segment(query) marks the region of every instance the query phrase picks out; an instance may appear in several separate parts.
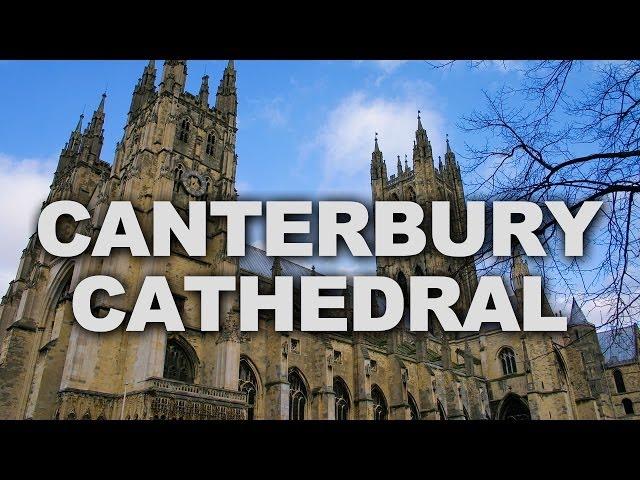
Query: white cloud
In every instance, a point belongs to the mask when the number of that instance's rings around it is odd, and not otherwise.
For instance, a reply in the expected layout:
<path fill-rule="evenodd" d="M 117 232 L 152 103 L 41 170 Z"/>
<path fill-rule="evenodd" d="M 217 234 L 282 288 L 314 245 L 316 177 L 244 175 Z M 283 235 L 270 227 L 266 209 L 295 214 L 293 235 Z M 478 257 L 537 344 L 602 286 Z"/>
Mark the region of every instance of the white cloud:
<path fill-rule="evenodd" d="M 2 238 L 2 247 L 0 251 L 0 295 L 4 294 L 9 282 L 14 279 L 22 250 L 26 247 L 28 238 L 36 231 L 37 217 L 43 201 L 46 200 L 56 162 L 52 159 L 20 159 L 0 153 L 0 213 L 0 223 L 3 227 Z"/>
<path fill-rule="evenodd" d="M 390 74 L 392 73 L 404 64 L 407 63 L 407 60 L 378 60 L 373 62 L 376 66 L 386 74 Z"/>
<path fill-rule="evenodd" d="M 403 65 L 409 61 L 405 60 L 379 60 L 367 61 L 359 60 L 354 62 L 357 65 L 366 65 L 371 66 L 377 71 L 382 73 L 376 77 L 374 81 L 374 86 L 380 86 L 380 84 L 390 76 Z"/>
<path fill-rule="evenodd" d="M 444 151 L 444 119 L 427 101 L 429 85 L 423 82 L 400 84 L 401 94 L 394 98 L 369 96 L 363 92 L 355 92 L 342 100 L 328 114 L 324 123 L 311 143 L 305 146 L 305 151 L 319 151 L 324 176 L 320 187 L 322 191 L 368 194 L 370 190 L 369 176 L 371 155 L 374 143 L 374 133 L 378 132 L 379 144 L 385 158 L 389 175 L 396 172 L 397 155 L 401 155 L 402 162 L 406 153 L 411 166 L 412 149 L 417 123 L 417 111 L 421 110 L 422 122 L 431 140 L 435 156 Z"/>

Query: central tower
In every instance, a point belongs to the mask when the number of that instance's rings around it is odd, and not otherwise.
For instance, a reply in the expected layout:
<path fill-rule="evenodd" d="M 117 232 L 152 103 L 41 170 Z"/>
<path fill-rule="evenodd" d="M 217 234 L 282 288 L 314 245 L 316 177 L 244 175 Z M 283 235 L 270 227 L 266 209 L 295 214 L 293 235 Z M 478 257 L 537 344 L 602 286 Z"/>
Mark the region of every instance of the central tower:
<path fill-rule="evenodd" d="M 449 201 L 451 210 L 451 236 L 454 241 L 463 241 L 466 235 L 466 206 L 459 165 L 447 139 L 444 161 L 438 156 L 438 166 L 435 167 L 431 143 L 421 121 L 420 112 L 418 112 L 418 121 L 413 148 L 412 162 L 411 167 L 405 154 L 404 163 L 398 154 L 397 159 L 397 172 L 388 176 L 387 166 L 376 135 L 371 160 L 371 185 L 373 201 L 411 201 L 420 204 L 424 211 L 424 220 L 421 226 L 426 233 L 427 243 L 423 252 L 413 257 L 395 258 L 377 257 L 377 274 L 395 279 L 402 288 L 408 304 L 408 279 L 414 275 L 447 276 L 455 278 L 461 289 L 461 297 L 456 307 L 460 318 L 464 318 L 477 284 L 477 276 L 472 258 L 457 259 L 444 256 L 433 245 L 431 231 L 431 201 Z M 440 326 L 431 326 L 431 332 L 435 328 Z"/>

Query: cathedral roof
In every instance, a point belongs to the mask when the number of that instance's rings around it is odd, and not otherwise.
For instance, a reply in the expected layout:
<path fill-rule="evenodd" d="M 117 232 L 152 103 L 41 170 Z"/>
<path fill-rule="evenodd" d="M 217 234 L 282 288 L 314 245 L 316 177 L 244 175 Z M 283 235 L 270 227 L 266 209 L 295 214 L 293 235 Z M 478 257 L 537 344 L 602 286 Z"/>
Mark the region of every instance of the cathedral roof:
<path fill-rule="evenodd" d="M 251 245 L 246 245 L 245 255 L 240 258 L 240 268 L 259 276 L 271 278 L 274 258 L 267 256 L 265 251 Z M 297 278 L 301 276 L 309 276 L 317 273 L 310 269 L 285 259 L 281 258 L 282 275 Z"/>
<path fill-rule="evenodd" d="M 598 340 L 605 359 L 605 365 L 610 366 L 638 361 L 638 343 L 637 339 L 638 333 L 638 325 L 627 326 L 600 332 L 597 333 Z"/>
<path fill-rule="evenodd" d="M 572 303 L 571 312 L 567 324 L 569 326 L 583 325 L 592 326 L 587 320 L 582 310 L 578 305 L 574 297 Z"/>

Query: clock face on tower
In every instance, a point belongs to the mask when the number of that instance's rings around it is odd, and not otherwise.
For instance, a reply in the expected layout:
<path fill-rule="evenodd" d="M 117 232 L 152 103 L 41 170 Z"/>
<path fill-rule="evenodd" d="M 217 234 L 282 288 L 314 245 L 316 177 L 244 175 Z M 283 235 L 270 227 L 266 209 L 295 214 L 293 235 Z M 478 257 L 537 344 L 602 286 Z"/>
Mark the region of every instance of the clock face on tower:
<path fill-rule="evenodd" d="M 202 175 L 195 171 L 187 171 L 182 177 L 182 183 L 187 192 L 191 195 L 198 197 L 203 196 L 206 192 L 207 183 Z"/>

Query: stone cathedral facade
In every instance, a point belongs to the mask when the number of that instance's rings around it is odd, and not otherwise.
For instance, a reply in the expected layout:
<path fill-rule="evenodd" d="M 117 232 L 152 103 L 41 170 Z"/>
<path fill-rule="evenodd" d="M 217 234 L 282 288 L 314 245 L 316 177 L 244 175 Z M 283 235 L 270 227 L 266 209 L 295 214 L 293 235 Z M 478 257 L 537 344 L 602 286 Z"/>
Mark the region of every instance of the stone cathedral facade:
<path fill-rule="evenodd" d="M 259 275 L 261 293 L 273 292 L 273 277 L 319 274 L 285 259 L 267 257 L 263 251 L 248 245 L 245 257 L 238 259 L 225 257 L 226 230 L 223 219 L 210 218 L 207 226 L 208 256 L 190 259 L 176 242 L 169 257 L 134 258 L 122 248 L 103 258 L 84 255 L 69 259 L 55 258 L 44 251 L 34 233 L 23 252 L 18 271 L 0 305 L 0 419 L 394 419 L 417 420 L 470 419 L 591 419 L 640 418 L 640 376 L 637 326 L 627 328 L 625 345 L 595 330 L 574 301 L 567 333 L 503 332 L 489 325 L 479 333 L 446 336 L 434 321 L 430 333 L 412 333 L 402 324 L 392 332 L 323 334 L 275 331 L 269 311 L 261 316 L 259 332 L 240 333 L 238 299 L 233 293 L 222 297 L 221 332 L 200 332 L 198 293 L 183 291 L 184 275 Z M 187 61 L 165 61 L 159 77 L 153 60 L 146 66 L 134 90 L 125 130 L 111 165 L 102 159 L 105 94 L 84 131 L 82 116 L 62 151 L 46 203 L 70 198 L 87 206 L 92 218 L 79 223 L 59 221 L 59 237 L 70 238 L 78 231 L 95 239 L 110 201 L 132 201 L 145 235 L 151 233 L 153 200 L 170 200 L 186 216 L 189 200 L 235 200 L 237 113 L 236 69 L 232 61 L 226 66 L 212 104 L 206 75 L 196 96 L 186 91 Z M 428 223 L 431 200 L 450 200 L 453 212 L 452 237 L 464 238 L 465 200 L 459 166 L 448 141 L 444 161 L 435 162 L 430 142 L 419 116 L 411 162 L 398 158 L 397 173 L 390 176 L 376 136 L 371 163 L 372 200 L 412 200 L 424 206 Z M 125 333 L 123 328 L 107 333 L 87 332 L 74 321 L 71 300 L 76 284 L 88 275 L 114 276 L 124 284 L 127 293 L 113 298 L 97 295 L 94 309 L 99 313 L 113 307 L 130 313 L 143 280 L 148 275 L 166 275 L 186 328 L 185 332 L 167 334 L 163 327 Z M 472 262 L 445 258 L 429 245 L 422 254 L 408 259 L 378 258 L 377 273 L 396 279 L 405 291 L 411 275 L 453 275 L 461 285 L 460 313 L 468 306 L 478 281 Z M 511 275 L 516 311 L 521 302 L 522 276 L 529 274 L 525 260 L 514 254 Z M 383 299 L 374 299 L 374 308 L 384 309 Z M 348 290 L 346 316 L 350 317 Z M 552 314 L 545 299 L 546 315 Z"/>

